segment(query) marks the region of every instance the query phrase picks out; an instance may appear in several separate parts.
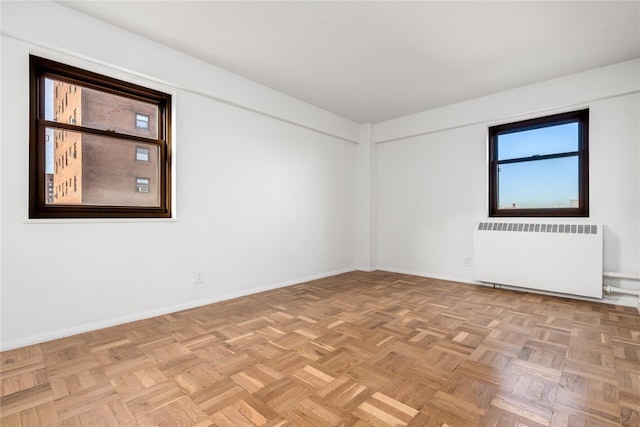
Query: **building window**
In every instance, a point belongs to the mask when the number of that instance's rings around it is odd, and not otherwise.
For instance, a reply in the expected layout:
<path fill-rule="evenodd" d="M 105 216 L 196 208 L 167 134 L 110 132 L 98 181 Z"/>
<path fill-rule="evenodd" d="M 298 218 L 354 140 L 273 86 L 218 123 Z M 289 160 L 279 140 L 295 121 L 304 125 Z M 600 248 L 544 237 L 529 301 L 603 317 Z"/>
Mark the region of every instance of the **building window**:
<path fill-rule="evenodd" d="M 495 126 L 489 128 L 489 215 L 507 217 L 585 217 L 589 214 L 588 191 L 588 132 L 589 110 L 576 111 Z"/>
<path fill-rule="evenodd" d="M 149 148 L 145 147 L 136 147 L 136 160 L 139 161 L 148 162 L 149 160 Z"/>
<path fill-rule="evenodd" d="M 137 192 L 142 193 L 148 193 L 149 191 L 150 178 L 142 178 L 138 177 L 137 179 L 136 177 L 136 184 Z"/>
<path fill-rule="evenodd" d="M 171 143 L 170 139 L 171 95 L 38 57 L 30 56 L 30 201 L 29 218 L 143 217 L 150 218 L 171 218 Z M 56 199 L 47 198 L 46 181 L 47 173 L 53 176 L 53 182 L 64 182 L 69 174 L 74 177 L 62 185 L 63 196 L 67 194 L 71 186 L 78 193 L 72 204 Z M 82 111 L 91 111 L 90 115 L 70 119 L 68 123 L 58 122 L 53 112 L 71 105 Z M 68 144 L 46 150 L 45 139 L 46 133 L 54 133 L 57 140 L 68 136 L 73 143 L 73 150 Z M 112 114 L 113 111 L 144 111 L 148 114 L 136 114 L 136 123 L 122 115 Z M 136 179 L 136 192 L 131 189 L 131 176 L 149 177 Z M 147 130 L 142 137 L 138 129 L 141 125 Z M 130 155 L 132 149 L 136 149 L 136 158 Z M 61 177 L 62 168 L 70 169 Z M 138 192 L 148 193 L 145 197 L 139 197 Z M 69 164 L 68 158 L 77 159 Z"/>
<path fill-rule="evenodd" d="M 136 113 L 136 128 L 148 130 L 149 128 L 149 115 L 142 114 L 140 113 Z"/>

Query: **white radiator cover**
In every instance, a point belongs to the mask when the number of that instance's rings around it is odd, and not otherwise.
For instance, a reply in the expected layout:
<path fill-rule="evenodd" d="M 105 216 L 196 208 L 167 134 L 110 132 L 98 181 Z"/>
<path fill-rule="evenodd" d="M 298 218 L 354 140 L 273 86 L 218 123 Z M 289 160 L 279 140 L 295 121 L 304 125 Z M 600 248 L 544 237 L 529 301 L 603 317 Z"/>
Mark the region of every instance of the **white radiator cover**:
<path fill-rule="evenodd" d="M 478 281 L 588 297 L 602 298 L 603 252 L 602 226 L 590 224 L 552 224 L 499 222 L 480 222 L 474 231 L 474 279 Z"/>

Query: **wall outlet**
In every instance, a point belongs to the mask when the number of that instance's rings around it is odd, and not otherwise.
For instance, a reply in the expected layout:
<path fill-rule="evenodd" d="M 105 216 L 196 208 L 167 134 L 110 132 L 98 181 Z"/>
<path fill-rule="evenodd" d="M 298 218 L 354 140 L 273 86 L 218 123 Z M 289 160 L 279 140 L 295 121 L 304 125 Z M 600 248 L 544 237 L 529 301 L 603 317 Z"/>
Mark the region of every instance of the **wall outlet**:
<path fill-rule="evenodd" d="M 195 271 L 194 274 L 194 284 L 200 284 L 204 283 L 203 271 Z"/>
<path fill-rule="evenodd" d="M 470 267 L 472 265 L 472 261 L 471 257 L 465 257 L 464 260 L 464 266 L 466 267 Z"/>

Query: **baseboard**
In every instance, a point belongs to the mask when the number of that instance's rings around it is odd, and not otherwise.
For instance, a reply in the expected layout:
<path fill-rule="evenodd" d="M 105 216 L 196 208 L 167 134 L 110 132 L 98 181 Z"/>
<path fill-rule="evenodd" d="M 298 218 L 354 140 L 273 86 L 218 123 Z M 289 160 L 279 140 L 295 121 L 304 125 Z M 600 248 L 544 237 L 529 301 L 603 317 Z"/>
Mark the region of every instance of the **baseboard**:
<path fill-rule="evenodd" d="M 371 272 L 372 272 L 378 269 L 377 268 L 362 266 L 356 266 L 354 269 L 358 271 Z"/>
<path fill-rule="evenodd" d="M 447 281 L 471 284 L 481 286 L 492 286 L 488 284 L 454 276 L 446 276 L 411 270 L 382 266 L 378 268 L 373 268 L 357 266 L 341 269 L 282 282 L 265 285 L 239 291 L 191 301 L 181 304 L 154 309 L 139 313 L 82 325 L 76 327 L 44 333 L 0 343 L 0 351 L 4 351 L 58 339 L 87 332 L 172 313 L 244 296 L 294 285 L 354 271 L 362 271 L 369 272 L 377 270 Z M 560 297 L 631 307 L 636 307 L 640 312 L 640 305 L 635 297 L 627 296 L 616 296 L 606 295 L 602 300 L 523 288 L 500 285 L 499 288 L 523 292 L 528 292 Z"/>
<path fill-rule="evenodd" d="M 180 304 L 168 306 L 129 315 L 86 324 L 66 329 L 53 331 L 45 333 L 8 341 L 0 343 L 0 351 L 5 351 L 75 335 L 96 330 L 177 312 L 214 303 L 258 293 L 299 284 L 311 281 L 354 271 L 359 268 L 354 267 L 341 269 L 282 282 L 270 284 L 202 299 L 194 300 Z"/>
<path fill-rule="evenodd" d="M 479 285 L 482 285 L 483 283 L 466 278 L 462 278 L 453 276 L 446 276 L 412 270 L 401 269 L 397 269 L 392 267 L 381 266 L 376 269 L 378 270 L 396 273 L 412 275 L 439 280 L 449 281 Z"/>
<path fill-rule="evenodd" d="M 568 298 L 592 302 L 609 304 L 630 307 L 636 307 L 640 313 L 640 304 L 637 298 L 632 296 L 618 295 L 604 295 L 602 299 L 593 298 L 574 295 L 565 294 L 526 288 L 504 285 L 497 285 L 496 288 L 525 292 L 540 294 L 564 298 Z M 378 270 L 411 275 L 439 280 L 452 281 L 454 282 L 465 283 L 481 286 L 493 286 L 490 284 L 469 279 L 450 276 L 445 276 L 409 270 L 380 266 Z"/>

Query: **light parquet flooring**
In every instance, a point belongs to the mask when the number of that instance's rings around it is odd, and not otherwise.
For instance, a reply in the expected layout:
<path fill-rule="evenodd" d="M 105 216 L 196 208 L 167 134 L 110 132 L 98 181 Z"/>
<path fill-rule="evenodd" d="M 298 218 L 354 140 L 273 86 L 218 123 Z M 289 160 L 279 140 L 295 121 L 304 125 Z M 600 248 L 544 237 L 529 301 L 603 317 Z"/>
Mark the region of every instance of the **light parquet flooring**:
<path fill-rule="evenodd" d="M 640 317 L 634 309 L 483 287 L 379 271 L 349 273 L 1 353 L 1 426 L 7 426 L 391 426 L 640 426 Z"/>

